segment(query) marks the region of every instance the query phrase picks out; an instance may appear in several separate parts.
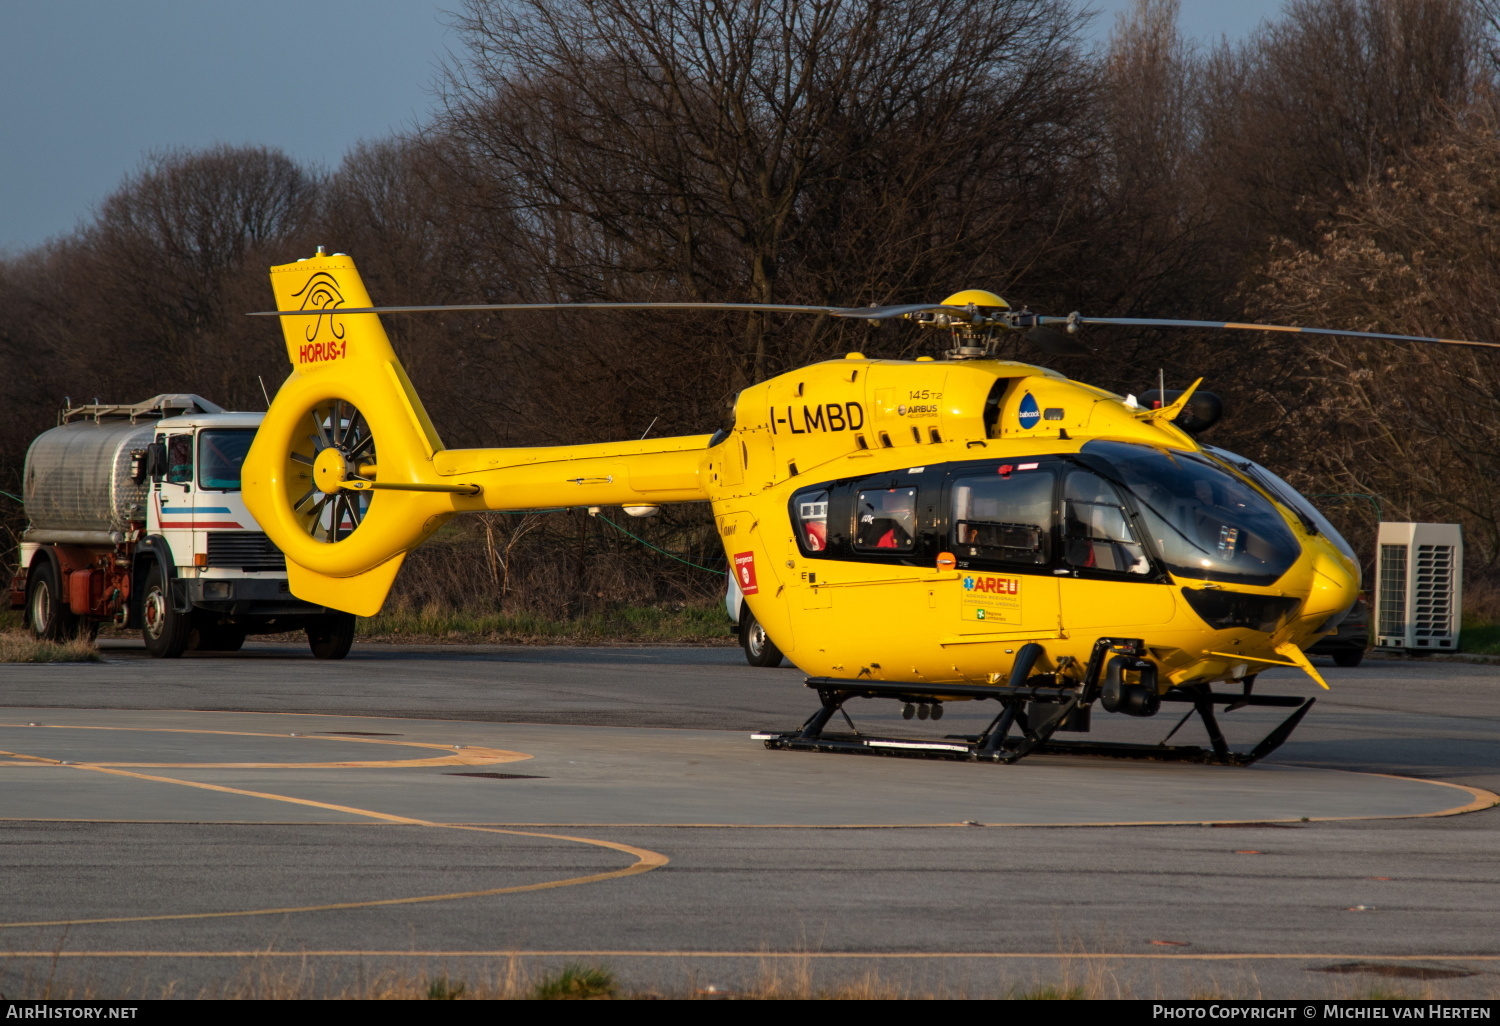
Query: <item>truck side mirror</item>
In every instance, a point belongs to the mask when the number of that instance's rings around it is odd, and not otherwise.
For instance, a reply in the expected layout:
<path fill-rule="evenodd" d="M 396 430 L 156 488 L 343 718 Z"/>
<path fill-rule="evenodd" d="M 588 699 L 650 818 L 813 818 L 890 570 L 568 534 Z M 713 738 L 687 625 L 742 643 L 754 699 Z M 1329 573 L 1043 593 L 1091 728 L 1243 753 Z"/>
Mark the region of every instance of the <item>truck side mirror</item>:
<path fill-rule="evenodd" d="M 144 451 L 145 455 L 144 475 L 149 477 L 154 483 L 160 483 L 164 474 L 166 460 L 165 443 L 159 441 L 150 443 Z"/>

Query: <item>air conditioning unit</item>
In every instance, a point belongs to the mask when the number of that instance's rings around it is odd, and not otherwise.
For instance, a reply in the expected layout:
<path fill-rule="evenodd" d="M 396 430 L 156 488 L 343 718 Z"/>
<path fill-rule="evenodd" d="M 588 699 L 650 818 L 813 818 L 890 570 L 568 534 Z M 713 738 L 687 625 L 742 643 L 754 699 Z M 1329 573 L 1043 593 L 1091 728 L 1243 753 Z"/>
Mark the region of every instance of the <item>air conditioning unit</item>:
<path fill-rule="evenodd" d="M 1380 523 L 1378 532 L 1377 551 L 1375 630 L 1376 648 L 1410 652 L 1457 651 L 1461 620 L 1463 545 L 1460 524 Z"/>

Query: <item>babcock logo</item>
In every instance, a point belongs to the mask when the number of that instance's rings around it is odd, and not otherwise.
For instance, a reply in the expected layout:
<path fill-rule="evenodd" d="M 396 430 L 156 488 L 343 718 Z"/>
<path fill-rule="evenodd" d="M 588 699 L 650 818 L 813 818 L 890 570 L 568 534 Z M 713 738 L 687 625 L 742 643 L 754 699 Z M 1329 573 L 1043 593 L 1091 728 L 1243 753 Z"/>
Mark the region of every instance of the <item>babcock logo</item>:
<path fill-rule="evenodd" d="M 1018 419 L 1022 429 L 1029 429 L 1035 426 L 1041 417 L 1041 411 L 1035 398 L 1028 392 L 1024 396 L 1019 405 Z"/>

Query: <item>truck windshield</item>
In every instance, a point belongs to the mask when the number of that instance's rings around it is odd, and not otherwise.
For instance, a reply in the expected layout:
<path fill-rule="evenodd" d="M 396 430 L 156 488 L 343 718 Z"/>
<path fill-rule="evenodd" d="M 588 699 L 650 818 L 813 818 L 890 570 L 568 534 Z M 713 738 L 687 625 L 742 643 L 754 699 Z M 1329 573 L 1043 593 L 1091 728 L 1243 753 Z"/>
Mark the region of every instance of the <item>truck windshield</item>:
<path fill-rule="evenodd" d="M 1114 441 L 1091 441 L 1081 451 L 1106 460 L 1137 500 L 1143 524 L 1171 571 L 1178 576 L 1252 585 L 1272 585 L 1299 557 L 1301 549 L 1279 511 L 1257 491 L 1216 464 L 1194 454 Z"/>
<path fill-rule="evenodd" d="M 199 441 L 199 489 L 238 491 L 241 485 L 241 467 L 256 433 L 253 429 L 235 430 L 211 430 L 202 432 Z"/>

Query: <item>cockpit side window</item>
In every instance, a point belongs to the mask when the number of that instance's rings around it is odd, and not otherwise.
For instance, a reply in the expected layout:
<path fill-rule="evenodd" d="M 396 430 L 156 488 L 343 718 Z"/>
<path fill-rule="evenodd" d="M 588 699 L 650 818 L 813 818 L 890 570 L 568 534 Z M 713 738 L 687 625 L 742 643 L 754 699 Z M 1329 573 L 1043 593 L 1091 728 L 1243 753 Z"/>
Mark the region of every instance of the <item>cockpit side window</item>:
<path fill-rule="evenodd" d="M 1033 467 L 1024 471 L 1013 471 L 1005 465 L 1002 472 L 954 478 L 951 492 L 952 549 L 961 562 L 971 559 L 1038 566 L 1047 564 L 1050 559 L 1054 477 L 1050 469 Z"/>
<path fill-rule="evenodd" d="M 1075 568 L 1139 575 L 1149 574 L 1151 568 L 1142 545 L 1132 530 L 1129 516 L 1114 486 L 1091 472 L 1075 469 L 1068 472 L 1063 493 L 1063 542 L 1065 563 Z"/>
<path fill-rule="evenodd" d="M 856 495 L 855 512 L 856 521 L 854 545 L 855 551 L 885 553 L 912 552 L 916 546 L 916 515 L 917 489 L 913 487 L 860 490 Z"/>

